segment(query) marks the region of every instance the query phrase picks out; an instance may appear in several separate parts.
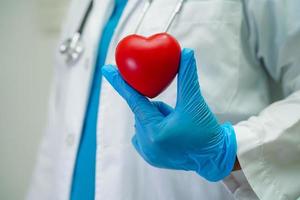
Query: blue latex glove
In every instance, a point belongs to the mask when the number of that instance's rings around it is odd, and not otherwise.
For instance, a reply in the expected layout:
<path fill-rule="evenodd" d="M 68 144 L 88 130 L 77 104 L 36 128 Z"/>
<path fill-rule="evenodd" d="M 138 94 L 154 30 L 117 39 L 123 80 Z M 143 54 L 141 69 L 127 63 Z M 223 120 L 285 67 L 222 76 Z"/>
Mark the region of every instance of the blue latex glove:
<path fill-rule="evenodd" d="M 236 158 L 237 145 L 234 130 L 231 124 L 227 123 L 220 125 L 206 103 L 201 94 L 198 80 L 196 63 L 193 50 L 188 49 L 184 49 L 181 54 L 181 61 L 178 75 L 177 92 L 177 101 L 175 109 L 162 102 L 153 102 L 136 91 L 124 81 L 116 67 L 110 65 L 104 66 L 102 70 L 103 74 L 110 83 L 127 102 L 135 116 L 135 127 L 136 132 L 132 139 L 132 143 L 140 155 L 151 165 L 162 168 L 196 171 L 200 175 L 210 181 L 218 181 L 230 174 L 234 165 Z"/>

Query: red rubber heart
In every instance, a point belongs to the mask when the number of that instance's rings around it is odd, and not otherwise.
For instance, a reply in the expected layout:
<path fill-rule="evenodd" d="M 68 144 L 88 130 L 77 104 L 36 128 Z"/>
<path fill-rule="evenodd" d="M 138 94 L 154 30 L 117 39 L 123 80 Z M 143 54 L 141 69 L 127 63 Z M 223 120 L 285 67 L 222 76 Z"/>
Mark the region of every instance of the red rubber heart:
<path fill-rule="evenodd" d="M 130 35 L 121 40 L 117 46 L 115 56 L 117 65 L 122 76 L 129 85 L 142 94 L 151 98 L 155 97 L 163 91 L 172 81 L 176 75 L 179 67 L 181 49 L 179 44 L 175 38 L 166 33 L 159 33 L 146 38 L 138 35 Z"/>

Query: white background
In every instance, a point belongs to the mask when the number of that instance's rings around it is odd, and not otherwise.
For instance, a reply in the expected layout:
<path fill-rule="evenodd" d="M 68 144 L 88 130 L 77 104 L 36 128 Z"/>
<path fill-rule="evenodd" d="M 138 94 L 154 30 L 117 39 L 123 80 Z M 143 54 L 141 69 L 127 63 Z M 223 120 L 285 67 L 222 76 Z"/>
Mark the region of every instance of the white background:
<path fill-rule="evenodd" d="M 0 200 L 15 200 L 24 199 L 36 157 L 37 149 L 45 126 L 46 118 L 48 96 L 53 70 L 53 55 L 54 49 L 58 42 L 58 37 L 62 20 L 67 8 L 68 0 L 1 0 L 0 3 Z"/>

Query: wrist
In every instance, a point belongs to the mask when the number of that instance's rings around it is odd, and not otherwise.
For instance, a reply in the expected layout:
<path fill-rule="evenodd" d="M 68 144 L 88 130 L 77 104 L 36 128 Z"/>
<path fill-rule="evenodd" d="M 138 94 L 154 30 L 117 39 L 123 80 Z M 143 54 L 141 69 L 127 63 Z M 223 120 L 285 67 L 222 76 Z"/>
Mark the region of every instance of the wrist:
<path fill-rule="evenodd" d="M 231 123 L 227 122 L 221 125 L 221 126 L 224 131 L 224 135 L 225 135 L 224 139 L 223 150 L 220 157 L 220 163 L 224 164 L 222 165 L 224 166 L 220 169 L 223 169 L 223 177 L 222 179 L 229 175 L 231 173 L 235 166 L 237 158 L 237 146 L 236 135 L 233 127 Z"/>
<path fill-rule="evenodd" d="M 221 129 L 222 133 L 220 135 L 220 140 L 213 145 L 208 148 L 204 150 L 202 149 L 200 154 L 194 153 L 189 156 L 194 160 L 197 166 L 197 170 L 195 170 L 199 175 L 210 181 L 214 182 L 222 180 L 232 172 L 236 159 L 237 145 L 235 133 L 233 128 L 230 123 L 226 123 L 221 125 Z"/>

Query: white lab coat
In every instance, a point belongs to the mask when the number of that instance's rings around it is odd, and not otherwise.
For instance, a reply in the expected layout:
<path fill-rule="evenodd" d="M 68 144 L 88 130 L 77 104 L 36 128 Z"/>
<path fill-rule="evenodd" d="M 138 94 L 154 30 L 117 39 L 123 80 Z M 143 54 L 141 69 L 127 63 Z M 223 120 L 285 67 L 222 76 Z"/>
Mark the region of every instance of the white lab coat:
<path fill-rule="evenodd" d="M 200 83 L 205 100 L 221 122 L 226 120 L 233 122 L 238 142 L 238 158 L 244 172 L 235 172 L 223 181 L 216 183 L 209 183 L 193 172 L 158 169 L 147 164 L 135 151 L 131 144 L 131 138 L 134 132 L 133 116 L 127 105 L 104 78 L 102 81 L 97 129 L 96 180 L 95 200 L 198 200 L 257 199 L 256 195 L 265 200 L 292 200 L 300 196 L 300 55 L 300 3 L 296 0 L 283 1 L 279 0 L 186 0 L 180 13 L 173 22 L 169 32 L 177 38 L 183 47 L 194 48 L 196 55 Z M 83 35 L 85 51 L 79 62 L 74 66 L 70 67 L 65 64 L 64 57 L 57 53 L 56 58 L 55 73 L 50 102 L 49 121 L 41 147 L 28 196 L 29 200 L 65 200 L 69 198 L 73 170 L 89 93 L 98 44 L 101 31 L 113 8 L 113 0 L 96 0 Z M 138 30 L 138 34 L 149 35 L 162 31 L 178 1 L 172 0 L 154 0 Z M 129 0 L 113 36 L 106 62 L 114 64 L 114 51 L 118 41 L 135 30 L 145 0 Z M 69 36 L 75 31 L 90 0 L 73 0 L 62 35 L 62 40 Z M 176 80 L 170 87 L 157 98 L 174 106 L 176 99 Z"/>

